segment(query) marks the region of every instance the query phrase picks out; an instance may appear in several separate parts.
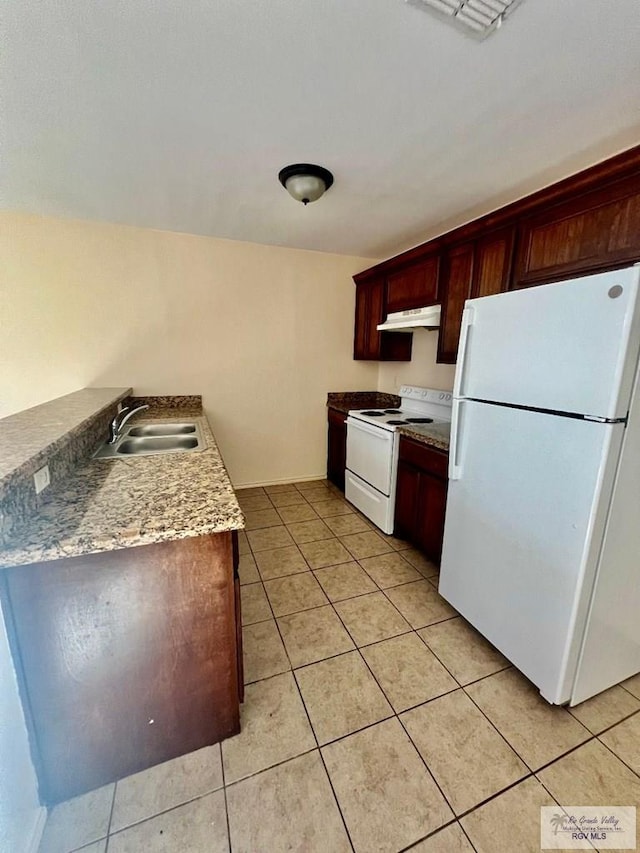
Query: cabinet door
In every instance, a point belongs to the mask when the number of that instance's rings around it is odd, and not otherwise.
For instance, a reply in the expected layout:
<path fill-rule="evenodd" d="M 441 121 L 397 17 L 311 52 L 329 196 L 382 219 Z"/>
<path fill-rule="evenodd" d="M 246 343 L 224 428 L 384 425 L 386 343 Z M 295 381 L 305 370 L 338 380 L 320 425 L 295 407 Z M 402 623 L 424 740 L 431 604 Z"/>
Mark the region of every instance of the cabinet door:
<path fill-rule="evenodd" d="M 385 292 L 385 279 L 380 277 L 356 283 L 356 299 L 354 341 L 354 360 L 365 360 L 407 361 L 411 359 L 412 335 L 395 332 L 378 332 L 377 325 L 383 322 L 386 315 Z"/>
<path fill-rule="evenodd" d="M 640 176 L 582 195 L 571 201 L 552 208 L 525 221 L 521 225 L 514 282 L 516 286 L 526 286 L 612 268 L 640 260 Z"/>
<path fill-rule="evenodd" d="M 447 481 L 421 471 L 418 504 L 418 518 L 419 544 L 428 558 L 439 564 L 441 556 L 444 528 L 447 486 Z"/>
<path fill-rule="evenodd" d="M 395 534 L 413 543 L 424 552 L 427 557 L 435 562 L 439 562 L 442 548 L 447 488 L 447 472 L 448 454 L 406 437 L 401 437 L 400 443 L 395 506 Z"/>
<path fill-rule="evenodd" d="M 368 340 L 369 314 L 369 287 L 368 283 L 356 284 L 355 326 L 354 331 L 354 359 L 365 359 L 369 358 L 367 347 Z"/>
<path fill-rule="evenodd" d="M 475 251 L 473 278 L 471 293 L 472 298 L 492 295 L 508 290 L 514 243 L 515 225 L 492 233 L 478 240 Z"/>
<path fill-rule="evenodd" d="M 346 414 L 329 408 L 328 413 L 328 446 L 327 469 L 327 478 L 337 486 L 344 491 L 345 483 L 346 451 Z"/>
<path fill-rule="evenodd" d="M 412 465 L 400 460 L 398 464 L 396 491 L 394 530 L 395 534 L 401 538 L 416 543 L 417 535 L 417 512 L 419 489 L 420 471 Z"/>
<path fill-rule="evenodd" d="M 417 308 L 437 303 L 438 299 L 439 255 L 434 255 L 395 273 L 391 274 L 387 277 L 387 312 L 395 312 L 412 308 Z"/>
<path fill-rule="evenodd" d="M 470 297 L 474 264 L 474 243 L 470 242 L 455 247 L 449 250 L 444 261 L 443 290 L 441 323 L 439 333 L 437 362 L 442 363 L 455 363 L 457 355 L 463 309 L 465 301 Z"/>
<path fill-rule="evenodd" d="M 4 572 L 3 609 L 11 613 L 15 660 L 19 660 L 38 757 L 39 790 L 44 803 L 58 803 L 240 732 L 238 670 L 231 534 L 221 533 L 18 567 Z"/>
<path fill-rule="evenodd" d="M 381 333 L 377 329 L 377 325 L 383 322 L 385 315 L 384 292 L 384 281 L 381 277 L 368 285 L 368 322 L 365 347 L 367 358 L 374 359 L 379 359 L 381 350 Z"/>

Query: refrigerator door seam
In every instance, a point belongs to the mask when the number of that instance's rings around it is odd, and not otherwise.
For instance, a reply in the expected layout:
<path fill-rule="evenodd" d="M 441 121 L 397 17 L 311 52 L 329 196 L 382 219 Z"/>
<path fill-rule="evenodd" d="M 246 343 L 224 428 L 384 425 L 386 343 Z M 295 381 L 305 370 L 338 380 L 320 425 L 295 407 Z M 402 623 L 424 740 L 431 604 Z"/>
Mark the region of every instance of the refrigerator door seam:
<path fill-rule="evenodd" d="M 532 412 L 554 416 L 607 424 L 627 423 L 627 417 L 611 418 L 607 418 L 579 413 L 528 406 L 478 398 L 462 396 L 456 399 L 476 402 L 499 407 Z"/>

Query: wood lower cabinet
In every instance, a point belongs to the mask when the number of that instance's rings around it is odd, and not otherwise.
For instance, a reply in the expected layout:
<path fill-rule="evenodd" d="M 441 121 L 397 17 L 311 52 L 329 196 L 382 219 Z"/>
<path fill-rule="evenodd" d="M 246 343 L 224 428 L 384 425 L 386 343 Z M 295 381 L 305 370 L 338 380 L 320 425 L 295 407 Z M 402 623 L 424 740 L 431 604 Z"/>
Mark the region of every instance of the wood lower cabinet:
<path fill-rule="evenodd" d="M 438 563 L 441 556 L 444 527 L 447 487 L 448 454 L 402 435 L 400 440 L 395 511 L 395 534 L 420 548 L 428 558 Z"/>
<path fill-rule="evenodd" d="M 240 730 L 239 714 L 241 650 L 238 644 L 233 535 L 229 532 L 7 569 L 2 573 L 2 601 L 27 719 L 43 803 L 57 803 L 149 767 L 229 737 Z"/>
<path fill-rule="evenodd" d="M 344 492 L 345 484 L 346 450 L 347 430 L 346 421 L 347 415 L 337 410 L 329 408 L 328 413 L 328 443 L 327 466 L 327 478 Z"/>
<path fill-rule="evenodd" d="M 387 312 L 397 312 L 407 309 L 423 307 L 437 303 L 438 297 L 440 259 L 438 253 L 431 256 L 387 276 Z"/>

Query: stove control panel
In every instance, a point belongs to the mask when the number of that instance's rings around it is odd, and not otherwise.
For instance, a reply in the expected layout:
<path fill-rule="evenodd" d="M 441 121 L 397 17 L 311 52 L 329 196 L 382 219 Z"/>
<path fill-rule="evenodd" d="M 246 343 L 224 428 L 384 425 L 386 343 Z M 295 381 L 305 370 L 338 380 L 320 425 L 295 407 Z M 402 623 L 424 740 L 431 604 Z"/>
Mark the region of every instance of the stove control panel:
<path fill-rule="evenodd" d="M 429 389 L 416 386 L 401 386 L 399 392 L 402 399 L 409 401 L 418 401 L 438 404 L 448 406 L 452 405 L 452 392 L 433 389 Z"/>

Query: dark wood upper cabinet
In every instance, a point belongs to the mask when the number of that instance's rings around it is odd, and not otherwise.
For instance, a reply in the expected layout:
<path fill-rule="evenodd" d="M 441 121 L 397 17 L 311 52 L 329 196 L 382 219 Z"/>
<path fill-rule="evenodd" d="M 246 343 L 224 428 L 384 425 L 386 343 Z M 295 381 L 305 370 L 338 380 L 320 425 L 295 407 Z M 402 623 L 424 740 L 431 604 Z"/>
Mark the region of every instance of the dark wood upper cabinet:
<path fill-rule="evenodd" d="M 438 292 L 440 259 L 438 253 L 433 255 L 387 276 L 387 312 L 395 312 L 435 304 L 438 300 Z"/>
<path fill-rule="evenodd" d="M 471 292 L 471 298 L 493 295 L 507 290 L 509 286 L 513 255 L 515 231 L 515 226 L 493 232 L 481 238 L 476 242 L 475 249 L 473 278 Z"/>
<path fill-rule="evenodd" d="M 376 295 L 371 297 L 368 307 L 358 301 L 356 311 L 355 358 L 390 359 L 384 352 L 395 352 L 395 360 L 408 360 L 407 350 L 396 349 L 399 345 L 368 327 L 363 316 L 382 310 L 382 314 L 441 302 L 442 308 L 437 361 L 455 364 L 464 301 L 468 298 L 492 295 L 504 291 L 617 268 L 640 261 L 640 146 L 631 149 L 405 252 L 357 275 L 356 282 L 376 280 Z"/>
<path fill-rule="evenodd" d="M 354 341 L 354 359 L 363 360 L 406 361 L 411 360 L 412 335 L 398 332 L 379 332 L 376 326 L 384 321 L 387 312 L 385 295 L 386 283 L 382 275 L 362 280 L 356 279 L 356 299 Z"/>
<path fill-rule="evenodd" d="M 635 180 L 625 180 L 583 195 L 538 214 L 521 222 L 519 244 L 514 281 L 515 287 L 537 284 L 571 276 L 597 272 L 640 260 L 640 176 Z"/>
<path fill-rule="evenodd" d="M 438 362 L 455 363 L 458 346 L 463 308 L 466 300 L 470 296 L 473 279 L 475 246 L 472 241 L 452 248 L 446 253 L 443 263 L 443 292 L 441 320 L 438 343 Z"/>

